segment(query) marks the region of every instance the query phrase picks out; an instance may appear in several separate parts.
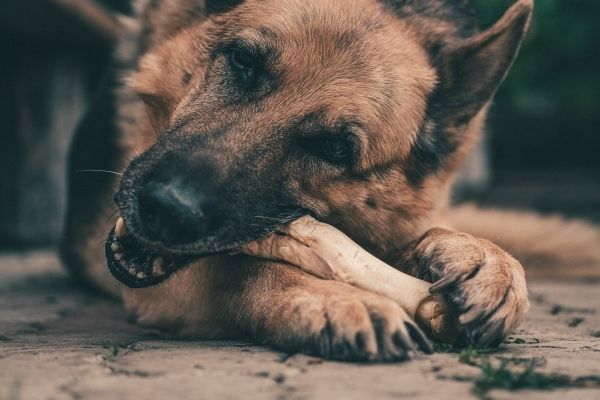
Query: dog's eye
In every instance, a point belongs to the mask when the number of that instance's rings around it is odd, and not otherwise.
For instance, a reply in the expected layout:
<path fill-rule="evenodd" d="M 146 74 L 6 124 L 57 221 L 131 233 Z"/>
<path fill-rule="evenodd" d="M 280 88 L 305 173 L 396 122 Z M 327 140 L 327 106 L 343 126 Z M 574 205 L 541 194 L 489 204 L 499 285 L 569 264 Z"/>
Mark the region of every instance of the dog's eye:
<path fill-rule="evenodd" d="M 303 147 L 310 151 L 313 154 L 330 163 L 347 165 L 351 163 L 353 156 L 353 147 L 350 141 L 345 138 L 312 138 L 304 141 Z"/>
<path fill-rule="evenodd" d="M 329 159 L 336 162 L 345 161 L 349 159 L 352 155 L 352 149 L 350 145 L 347 140 L 339 139 L 326 139 L 322 141 L 323 150 L 322 150 L 324 155 Z"/>
<path fill-rule="evenodd" d="M 230 50 L 228 57 L 230 63 L 232 67 L 239 75 L 242 79 L 246 81 L 251 79 L 255 72 L 255 57 L 248 50 L 241 48 L 234 48 Z"/>

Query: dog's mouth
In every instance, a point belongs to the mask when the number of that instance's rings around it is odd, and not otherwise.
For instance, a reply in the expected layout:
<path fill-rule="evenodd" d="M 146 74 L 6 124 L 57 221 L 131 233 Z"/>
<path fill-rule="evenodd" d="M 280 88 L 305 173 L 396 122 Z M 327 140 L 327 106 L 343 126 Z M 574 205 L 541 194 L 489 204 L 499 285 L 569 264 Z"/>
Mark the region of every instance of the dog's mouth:
<path fill-rule="evenodd" d="M 115 278 L 130 288 L 143 288 L 153 286 L 162 282 L 192 259 L 190 256 L 167 256 L 154 253 L 151 249 L 136 240 L 134 236 L 129 233 L 121 217 L 108 236 L 105 246 L 105 251 L 109 270 Z"/>
<path fill-rule="evenodd" d="M 180 254 L 176 251 L 158 246 L 152 243 L 148 243 L 143 239 L 139 239 L 129 231 L 122 217 L 120 217 L 106 239 L 105 246 L 105 253 L 109 269 L 112 275 L 122 283 L 131 288 L 144 288 L 154 286 L 168 279 L 172 274 L 188 265 L 195 260 L 212 255 L 238 253 L 237 249 L 248 243 L 259 239 L 272 232 L 277 232 L 278 228 L 305 215 L 309 215 L 310 211 L 299 208 L 294 208 L 290 211 L 282 212 L 279 217 L 264 217 L 269 223 L 255 224 L 256 229 L 236 238 L 231 238 L 220 244 L 213 243 L 202 250 L 181 249 Z"/>

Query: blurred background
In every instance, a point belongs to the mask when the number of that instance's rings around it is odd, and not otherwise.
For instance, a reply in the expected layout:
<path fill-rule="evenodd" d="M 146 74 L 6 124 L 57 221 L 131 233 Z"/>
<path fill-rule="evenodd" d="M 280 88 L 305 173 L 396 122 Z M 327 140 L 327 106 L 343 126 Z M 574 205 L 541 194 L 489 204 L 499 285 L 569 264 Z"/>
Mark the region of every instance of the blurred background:
<path fill-rule="evenodd" d="M 455 196 L 457 201 L 475 200 L 486 205 L 537 210 L 543 213 L 558 213 L 600 221 L 600 0 L 537 0 L 534 21 L 519 58 L 507 80 L 499 91 L 489 119 L 489 136 L 472 159 Z M 64 214 L 66 158 L 74 127 L 89 103 L 109 62 L 115 38 L 112 22 L 97 7 L 119 12 L 128 12 L 127 0 L 1 0 L 0 6 L 0 248 L 23 248 L 54 245 L 59 238 Z M 488 27 L 512 4 L 513 0 L 472 0 L 481 16 L 482 27 Z"/>

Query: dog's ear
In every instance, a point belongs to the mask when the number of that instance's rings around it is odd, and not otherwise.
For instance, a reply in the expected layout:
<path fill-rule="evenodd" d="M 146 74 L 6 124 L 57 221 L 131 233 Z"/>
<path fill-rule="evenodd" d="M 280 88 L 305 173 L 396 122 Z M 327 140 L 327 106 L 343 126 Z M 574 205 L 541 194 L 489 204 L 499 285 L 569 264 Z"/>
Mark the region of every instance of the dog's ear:
<path fill-rule="evenodd" d="M 436 65 L 440 74 L 440 85 L 436 96 L 438 111 L 443 113 L 445 117 L 453 119 L 449 123 L 459 125 L 467 122 L 480 111 L 483 106 L 489 101 L 507 73 L 518 52 L 522 40 L 530 22 L 533 8 L 533 0 L 518 0 L 504 15 L 496 24 L 487 30 L 470 38 L 449 45 L 441 49 L 436 57 Z"/>

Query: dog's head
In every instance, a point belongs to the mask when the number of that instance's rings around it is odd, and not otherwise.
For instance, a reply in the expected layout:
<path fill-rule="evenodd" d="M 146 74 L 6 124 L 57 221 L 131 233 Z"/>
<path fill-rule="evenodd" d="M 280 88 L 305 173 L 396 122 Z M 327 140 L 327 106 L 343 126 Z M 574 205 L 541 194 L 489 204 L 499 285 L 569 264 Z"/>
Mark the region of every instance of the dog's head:
<path fill-rule="evenodd" d="M 496 25 L 484 32 L 473 35 L 458 9 L 442 0 L 401 1 L 383 0 L 281 0 L 209 1 L 200 10 L 190 9 L 185 17 L 173 11 L 171 20 L 181 20 L 176 29 L 168 24 L 148 37 L 148 48 L 127 83 L 143 98 L 157 136 L 156 143 L 129 164 L 115 198 L 128 228 L 135 240 L 154 252 L 174 257 L 222 252 L 274 231 L 279 225 L 308 213 L 341 229 L 380 256 L 420 234 L 446 197 L 450 180 L 478 131 L 485 106 L 510 66 L 530 18 L 532 0 L 519 0 Z"/>

